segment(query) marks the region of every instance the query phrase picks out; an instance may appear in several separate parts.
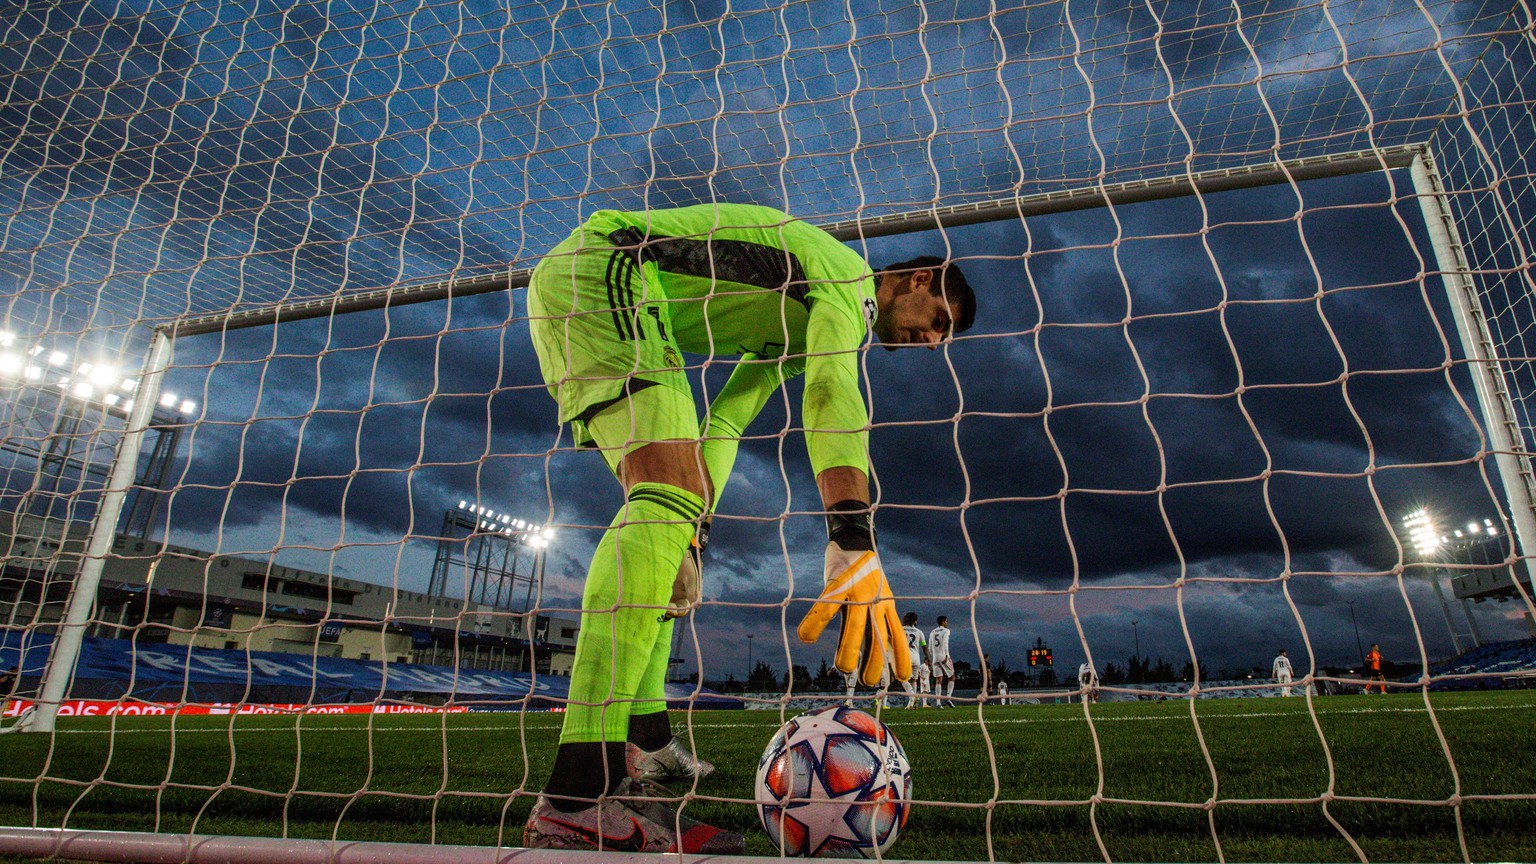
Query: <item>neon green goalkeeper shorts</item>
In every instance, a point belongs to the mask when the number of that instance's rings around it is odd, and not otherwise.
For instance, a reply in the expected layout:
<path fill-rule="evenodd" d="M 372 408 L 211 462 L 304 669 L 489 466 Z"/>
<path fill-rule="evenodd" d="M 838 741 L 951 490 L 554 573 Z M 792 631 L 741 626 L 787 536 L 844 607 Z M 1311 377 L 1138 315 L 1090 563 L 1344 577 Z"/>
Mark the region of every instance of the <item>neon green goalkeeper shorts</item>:
<path fill-rule="evenodd" d="M 530 330 L 544 380 L 558 404 L 560 422 L 570 422 L 578 446 L 600 446 L 611 467 L 626 453 L 653 441 L 695 439 L 699 436 L 697 409 L 683 367 L 681 353 L 672 336 L 667 303 L 648 265 L 641 267 L 629 251 L 615 248 L 607 236 L 580 228 L 551 251 L 533 270 L 528 290 Z M 626 410 L 609 411 L 624 402 Z"/>

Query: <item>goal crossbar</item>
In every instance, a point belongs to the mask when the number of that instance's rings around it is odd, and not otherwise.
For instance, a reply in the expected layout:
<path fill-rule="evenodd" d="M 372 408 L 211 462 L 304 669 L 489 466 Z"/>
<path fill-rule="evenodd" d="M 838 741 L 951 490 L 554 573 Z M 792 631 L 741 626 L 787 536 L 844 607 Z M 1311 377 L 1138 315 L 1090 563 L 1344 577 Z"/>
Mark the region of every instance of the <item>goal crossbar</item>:
<path fill-rule="evenodd" d="M 1426 143 L 1408 144 L 1167 175 L 1115 183 L 1097 183 L 1041 193 L 955 205 L 939 206 L 827 223 L 819 226 L 839 240 L 847 241 L 1112 206 L 1122 205 L 1410 167 L 1415 159 L 1429 152 Z M 275 304 L 241 311 L 189 317 L 163 326 L 172 336 L 198 335 L 469 296 L 526 287 L 532 269 L 524 268 Z"/>

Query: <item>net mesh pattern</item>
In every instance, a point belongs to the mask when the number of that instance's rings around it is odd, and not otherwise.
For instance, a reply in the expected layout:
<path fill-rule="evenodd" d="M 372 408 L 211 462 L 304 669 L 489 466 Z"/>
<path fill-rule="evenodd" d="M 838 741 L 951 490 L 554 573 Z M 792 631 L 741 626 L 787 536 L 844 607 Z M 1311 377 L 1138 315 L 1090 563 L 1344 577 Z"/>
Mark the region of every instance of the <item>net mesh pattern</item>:
<path fill-rule="evenodd" d="M 0 19 L 0 549 L 1 732 L 57 708 L 56 728 L 0 737 L 0 826 L 515 846 L 553 763 L 581 621 L 584 574 L 624 496 L 602 461 L 560 425 L 530 342 L 526 291 L 501 289 L 399 304 L 416 287 L 524 272 L 591 213 L 724 201 L 768 205 L 846 234 L 872 265 L 933 253 L 963 266 L 979 298 L 977 326 L 930 351 L 861 349 L 879 551 L 898 601 L 929 644 L 946 616 L 954 674 L 922 691 L 853 687 L 831 666 L 833 633 L 805 646 L 794 631 L 823 582 L 824 508 L 808 466 L 798 381 L 774 396 L 747 430 L 715 518 L 700 607 L 676 625 L 667 680 L 673 734 L 718 770 L 672 787 L 685 815 L 746 834 L 749 854 L 777 856 L 758 819 L 752 769 L 776 728 L 803 710 L 848 704 L 879 716 L 904 743 L 916 787 L 893 857 L 946 860 L 1511 860 L 1531 858 L 1533 615 L 1527 552 L 1532 531 L 1533 254 L 1536 28 L 1528 2 L 939 2 L 183 3 L 21 3 Z M 683 358 L 701 409 L 738 365 L 734 355 Z M 380 302 L 334 315 L 315 308 L 368 294 Z M 946 214 L 986 205 L 994 215 L 965 225 Z"/>

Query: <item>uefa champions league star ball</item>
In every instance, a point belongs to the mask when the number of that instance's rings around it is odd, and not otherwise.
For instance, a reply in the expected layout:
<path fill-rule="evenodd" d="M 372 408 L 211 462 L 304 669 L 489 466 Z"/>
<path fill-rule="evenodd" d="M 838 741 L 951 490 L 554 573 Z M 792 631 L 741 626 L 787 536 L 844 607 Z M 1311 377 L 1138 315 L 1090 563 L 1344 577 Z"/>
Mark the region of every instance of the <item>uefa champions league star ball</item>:
<path fill-rule="evenodd" d="M 755 798 L 760 819 L 771 840 L 788 856 L 871 858 L 885 854 L 896 840 L 911 810 L 912 782 L 907 755 L 889 728 L 867 713 L 847 707 L 829 707 L 804 714 L 786 723 L 769 743 L 758 765 Z"/>

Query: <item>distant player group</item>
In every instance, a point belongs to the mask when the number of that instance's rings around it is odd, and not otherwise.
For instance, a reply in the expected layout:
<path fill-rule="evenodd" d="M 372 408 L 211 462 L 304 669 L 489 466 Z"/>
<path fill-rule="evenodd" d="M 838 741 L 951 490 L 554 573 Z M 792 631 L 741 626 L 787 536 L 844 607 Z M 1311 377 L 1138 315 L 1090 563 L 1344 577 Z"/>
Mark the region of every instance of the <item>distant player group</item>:
<path fill-rule="evenodd" d="M 937 616 L 935 627 L 926 633 L 918 626 L 919 616 L 914 612 L 908 612 L 903 619 L 903 629 L 912 666 L 912 676 L 906 680 L 898 679 L 907 698 L 905 708 L 928 707 L 931 699 L 935 707 L 954 707 L 953 694 L 955 683 L 955 670 L 950 648 L 950 632 L 947 615 Z M 852 706 L 858 679 L 858 673 L 844 673 L 845 705 Z M 877 688 L 877 698 L 885 699 L 891 681 L 891 668 L 889 662 Z"/>

